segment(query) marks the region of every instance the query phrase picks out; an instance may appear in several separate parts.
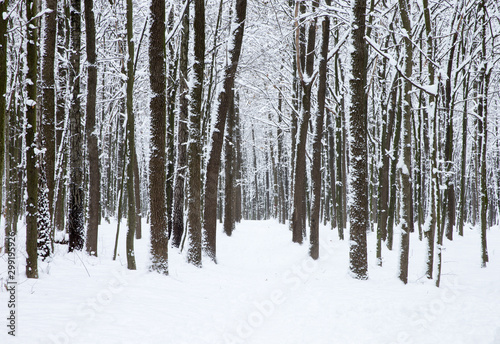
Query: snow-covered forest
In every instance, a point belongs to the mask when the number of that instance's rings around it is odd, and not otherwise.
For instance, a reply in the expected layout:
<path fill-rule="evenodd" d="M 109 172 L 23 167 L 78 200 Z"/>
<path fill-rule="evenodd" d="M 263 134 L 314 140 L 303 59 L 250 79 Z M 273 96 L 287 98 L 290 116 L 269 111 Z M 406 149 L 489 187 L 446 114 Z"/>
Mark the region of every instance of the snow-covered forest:
<path fill-rule="evenodd" d="M 28 343 L 424 343 L 500 343 L 499 263 L 500 229 L 500 2 L 489 0 L 0 0 L 0 212 L 0 308 L 7 321 L 0 339 Z"/>

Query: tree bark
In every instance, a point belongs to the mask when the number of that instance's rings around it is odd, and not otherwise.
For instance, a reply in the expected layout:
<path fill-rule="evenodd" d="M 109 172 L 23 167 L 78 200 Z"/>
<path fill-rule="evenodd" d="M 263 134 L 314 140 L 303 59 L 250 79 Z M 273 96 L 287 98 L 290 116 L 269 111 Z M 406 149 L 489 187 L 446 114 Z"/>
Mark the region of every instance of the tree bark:
<path fill-rule="evenodd" d="M 412 161 L 411 138 L 411 124 L 412 120 L 411 103 L 411 93 L 412 85 L 408 80 L 411 79 L 413 64 L 413 50 L 411 39 L 411 23 L 409 18 L 410 8 L 407 0 L 399 0 L 400 11 L 403 27 L 406 32 L 404 37 L 405 53 L 405 76 L 407 80 L 404 82 L 404 103 L 403 108 L 404 112 L 403 127 L 404 131 L 403 136 L 403 146 L 402 153 L 403 167 L 401 173 L 403 193 L 402 206 L 401 240 L 400 263 L 400 272 L 399 277 L 402 282 L 406 284 L 408 280 L 409 246 L 410 233 L 413 226 L 412 205 L 413 205 L 412 196 Z"/>
<path fill-rule="evenodd" d="M 227 129 L 225 137 L 225 177 L 224 200 L 224 232 L 230 237 L 235 227 L 234 206 L 234 164 L 233 162 L 234 158 L 234 126 L 235 122 L 234 105 L 234 95 L 232 104 L 230 107 L 227 120 Z"/>
<path fill-rule="evenodd" d="M 330 21 L 328 15 L 323 19 L 322 26 L 322 42 L 320 55 L 319 68 L 318 101 L 318 109 L 315 120 L 315 131 L 313 141 L 313 155 L 312 170 L 311 174 L 313 198 L 311 209 L 310 247 L 309 252 L 312 259 L 319 259 L 319 232 L 321 193 L 321 157 L 322 145 L 321 141 L 323 136 L 323 126 L 325 109 L 327 78 L 327 65 L 330 27 Z M 330 6 L 332 0 L 326 0 L 326 5 Z"/>
<path fill-rule="evenodd" d="M 55 88 L 54 67 L 57 32 L 57 23 L 56 19 L 57 9 L 57 0 L 45 0 L 46 5 L 45 8 L 50 11 L 45 15 L 44 37 L 43 46 L 44 57 L 43 57 L 41 79 L 42 102 L 41 107 L 42 127 L 44 146 L 46 149 L 44 155 L 45 174 L 47 182 L 49 207 L 51 220 L 54 215 L 54 194 L 55 182 L 54 178 L 55 168 L 55 155 L 56 151 L 55 140 Z"/>
<path fill-rule="evenodd" d="M 188 131 L 187 124 L 189 108 L 188 95 L 189 89 L 187 84 L 188 72 L 189 33 L 189 4 L 182 20 L 182 37 L 180 49 L 179 72 L 179 94 L 179 110 L 177 142 L 177 154 L 175 183 L 174 190 L 173 219 L 173 224 L 171 242 L 173 247 L 179 247 L 181 242 L 182 236 L 184 232 L 184 207 L 185 187 L 186 163 L 187 159 L 186 152 L 186 148 L 188 136 Z"/>
<path fill-rule="evenodd" d="M 89 181 L 88 220 L 86 249 L 89 255 L 97 256 L 98 240 L 98 227 L 100 215 L 100 177 L 99 164 L 98 137 L 96 122 L 96 113 L 97 75 L 96 53 L 95 40 L 95 22 L 93 6 L 93 0 L 85 0 L 86 45 L 88 69 L 86 114 L 86 129 L 89 170 Z"/>
<path fill-rule="evenodd" d="M 350 116 L 351 120 L 350 127 L 352 142 L 350 147 L 351 157 L 351 174 L 352 202 L 350 212 L 351 219 L 350 240 L 350 270 L 353 277 L 365 281 L 368 277 L 366 232 L 369 228 L 367 165 L 367 130 L 366 126 L 367 108 L 367 100 L 365 91 L 366 80 L 367 51 L 364 39 L 365 33 L 366 7 L 366 0 L 355 0 L 353 9 L 354 17 L 352 36 L 353 50 L 351 54 L 352 72 L 352 77 L 350 84 L 352 94 L 351 101 Z"/>
<path fill-rule="evenodd" d="M 204 69 L 205 47 L 205 4 L 204 0 L 195 0 L 194 31 L 194 63 L 192 69 L 192 74 L 193 86 L 191 89 L 191 110 L 189 119 L 188 172 L 187 199 L 188 207 L 188 247 L 187 258 L 188 262 L 198 267 L 202 267 L 201 246 L 201 190 L 202 186 L 201 177 L 201 159 L 202 143 L 201 126 L 203 89 Z"/>
<path fill-rule="evenodd" d="M 36 45 L 37 41 L 38 20 L 37 19 L 37 0 L 27 0 L 26 7 L 26 11 L 27 21 L 31 24 L 27 26 L 27 68 L 28 66 L 26 87 L 27 91 L 26 112 L 27 127 L 26 128 L 26 163 L 27 189 L 26 212 L 26 250 L 27 254 L 26 263 L 26 274 L 28 278 L 38 278 L 37 251 L 37 217 L 38 195 L 37 147 L 36 136 L 37 130 L 36 111 L 37 89 L 37 70 L 38 54 Z"/>
<path fill-rule="evenodd" d="M 69 251 L 78 250 L 83 250 L 85 234 L 84 206 L 83 173 L 83 130 L 81 122 L 80 87 L 80 82 L 81 28 L 81 0 L 72 0 L 70 8 L 71 34 L 70 71 L 70 78 L 73 82 L 73 87 L 71 96 L 70 119 L 70 172 L 68 218 L 69 244 Z"/>
<path fill-rule="evenodd" d="M 165 173 L 166 159 L 165 147 L 166 143 L 166 77 L 165 64 L 165 0 L 151 0 L 151 18 L 149 56 L 150 82 L 152 95 L 150 102 L 151 120 L 151 137 L 152 151 L 149 164 L 150 172 L 150 207 L 151 229 L 151 264 L 150 269 L 164 275 L 168 275 L 168 242 L 165 187 L 166 179 Z"/>
<path fill-rule="evenodd" d="M 306 221 L 306 181 L 307 177 L 306 170 L 306 147 L 308 127 L 311 114 L 311 95 L 313 79 L 314 58 L 314 54 L 316 35 L 316 24 L 317 20 L 316 17 L 309 26 L 307 44 L 307 57 L 301 56 L 305 53 L 300 49 L 296 49 L 297 55 L 296 59 L 297 63 L 297 68 L 302 89 L 302 114 L 300 120 L 297 136 L 297 143 L 295 149 L 295 156 L 293 204 L 291 219 L 292 241 L 297 243 L 302 244 L 305 231 Z M 297 22 L 296 33 L 296 45 L 300 46 L 299 42 L 300 32 Z M 318 7 L 318 2 L 314 0 L 313 5 L 314 9 Z"/>
<path fill-rule="evenodd" d="M 132 0 L 127 0 L 126 4 L 127 20 L 126 26 L 127 28 L 127 43 L 128 47 L 126 96 L 127 114 L 128 157 L 127 172 L 128 217 L 128 228 L 126 240 L 127 262 L 128 269 L 132 270 L 136 270 L 136 265 L 134 247 L 134 242 L 137 218 L 136 219 L 135 186 L 137 180 L 135 179 L 134 168 L 136 164 L 135 159 L 135 121 L 133 107 L 133 91 L 135 74 L 134 71 L 134 54 L 135 52 L 133 36 L 133 9 Z"/>

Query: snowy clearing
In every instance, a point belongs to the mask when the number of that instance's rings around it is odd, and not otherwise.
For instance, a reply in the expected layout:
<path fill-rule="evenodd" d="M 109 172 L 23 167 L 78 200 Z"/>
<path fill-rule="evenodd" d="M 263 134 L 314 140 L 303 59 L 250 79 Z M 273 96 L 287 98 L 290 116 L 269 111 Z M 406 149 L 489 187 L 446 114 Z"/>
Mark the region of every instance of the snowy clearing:
<path fill-rule="evenodd" d="M 480 269 L 479 230 L 467 229 L 463 238 L 457 236 L 453 242 L 445 241 L 443 280 L 441 289 L 425 278 L 424 269 L 426 247 L 415 232 L 411 237 L 409 285 L 403 285 L 397 277 L 398 253 L 384 250 L 384 268 L 377 267 L 375 259 L 375 233 L 368 234 L 369 260 L 369 281 L 356 281 L 348 275 L 348 241 L 338 241 L 336 230 L 321 228 L 320 259 L 315 262 L 308 257 L 308 242 L 301 246 L 292 243 L 289 228 L 274 221 L 248 221 L 238 224 L 232 237 L 228 237 L 218 228 L 218 265 L 205 260 L 202 270 L 189 265 L 177 250 L 170 249 L 170 277 L 148 272 L 149 226 L 143 223 L 143 239 L 136 241 L 137 272 L 126 270 L 125 231 L 122 226 L 119 258 L 112 260 L 116 223 L 101 225 L 99 236 L 99 258 L 91 257 L 81 253 L 66 253 L 67 246 L 57 245 L 55 257 L 51 263 L 41 263 L 39 280 L 27 280 L 24 273 L 25 255 L 18 251 L 19 284 L 17 293 L 18 321 L 16 338 L 9 336 L 4 325 L 0 335 L 0 343 L 173 343 L 177 344 L 254 343 L 314 343 L 500 343 L 500 228 L 495 227 L 488 231 L 490 262 L 486 269 Z M 7 271 L 6 255 L 2 255 L 0 266 L 2 288 L 0 295 L 1 316 L 6 324 L 8 295 L 4 287 Z M 18 249 L 24 246 L 24 227 L 20 227 L 22 234 L 17 243 Z M 395 235 L 395 247 L 399 247 L 399 235 Z"/>

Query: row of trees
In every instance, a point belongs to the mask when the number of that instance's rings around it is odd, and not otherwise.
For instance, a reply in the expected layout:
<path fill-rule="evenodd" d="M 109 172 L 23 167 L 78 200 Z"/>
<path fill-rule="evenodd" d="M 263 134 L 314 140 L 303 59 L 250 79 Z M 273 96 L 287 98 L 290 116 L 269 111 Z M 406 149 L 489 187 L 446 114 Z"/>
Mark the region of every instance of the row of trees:
<path fill-rule="evenodd" d="M 319 258 L 319 224 L 329 222 L 343 241 L 345 228 L 350 224 L 350 270 L 355 278 L 368 279 L 366 232 L 377 230 L 377 264 L 383 265 L 383 246 L 392 251 L 396 224 L 401 228 L 400 279 L 407 283 L 410 232 L 428 243 L 427 277 L 439 283 L 444 237 L 452 240 L 455 232 L 464 236 L 464 223 L 481 226 L 483 267 L 487 262 L 486 230 L 500 220 L 500 154 L 498 100 L 500 10 L 495 1 L 473 0 L 429 4 L 427 0 L 369 1 L 312 1 L 288 0 L 250 1 L 242 0 L 175 1 L 89 0 L 82 0 L 5 1 L 1 3 L 0 40 L 0 123 L 2 190 L 6 229 L 16 231 L 18 217 L 26 215 L 27 276 L 37 278 L 37 259 L 51 256 L 54 241 L 67 242 L 70 251 L 86 249 L 89 255 L 97 255 L 98 230 L 101 219 L 127 217 L 127 260 L 129 269 L 135 269 L 134 240 L 142 238 L 141 219 L 144 215 L 151 224 L 151 269 L 168 275 L 168 246 L 187 250 L 187 261 L 201 267 L 203 250 L 208 258 L 216 262 L 217 219 L 224 223 L 224 232 L 230 236 L 238 220 L 278 218 L 281 223 L 289 222 L 293 241 L 301 244 L 308 233 L 311 258 Z M 437 259 L 438 272 L 432 271 Z"/>

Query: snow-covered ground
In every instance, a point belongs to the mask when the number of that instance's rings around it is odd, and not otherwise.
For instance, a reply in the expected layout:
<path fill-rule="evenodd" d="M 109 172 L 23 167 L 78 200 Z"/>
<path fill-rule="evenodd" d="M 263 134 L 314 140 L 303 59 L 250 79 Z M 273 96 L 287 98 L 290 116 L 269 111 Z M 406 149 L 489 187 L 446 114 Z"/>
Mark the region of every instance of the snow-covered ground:
<path fill-rule="evenodd" d="M 124 221 L 120 241 L 120 256 L 112 262 L 116 224 L 102 224 L 99 234 L 99 257 L 89 257 L 81 253 L 66 253 L 67 246 L 57 246 L 55 258 L 49 263 L 40 263 L 40 279 L 28 281 L 24 276 L 23 234 L 18 240 L 19 283 L 17 293 L 17 338 L 7 335 L 8 327 L 1 325 L 0 343 L 106 343 L 161 344 L 234 343 L 274 344 L 335 343 L 474 343 L 500 343 L 500 227 L 492 228 L 488 233 L 490 263 L 486 269 L 480 269 L 480 247 L 478 230 L 467 229 L 464 238 L 456 236 L 453 242 L 446 241 L 442 287 L 438 289 L 424 275 L 426 248 L 415 233 L 411 235 L 410 276 L 408 285 L 403 285 L 397 278 L 398 252 L 384 250 L 384 268 L 375 265 L 375 234 L 369 233 L 369 281 L 356 281 L 348 275 L 348 241 L 338 241 L 336 230 L 321 228 L 320 260 L 314 261 L 308 258 L 308 243 L 301 246 L 291 243 L 291 235 L 287 227 L 274 221 L 244 222 L 237 226 L 232 238 L 218 232 L 218 265 L 205 260 L 201 269 L 188 265 L 178 250 L 170 249 L 170 276 L 166 277 L 148 271 L 149 234 L 147 224 L 143 224 L 144 237 L 136 242 L 137 272 L 126 269 Z M 8 314 L 8 294 L 3 284 L 0 294 L 0 315 L 5 325 Z M 4 285 L 7 274 L 7 256 L 0 257 L 0 274 Z M 399 235 L 395 235 L 397 249 Z"/>

